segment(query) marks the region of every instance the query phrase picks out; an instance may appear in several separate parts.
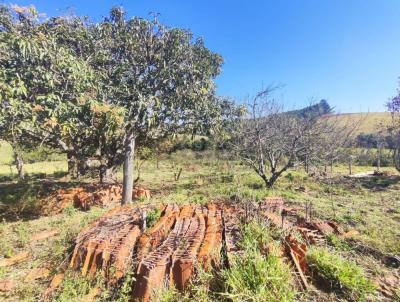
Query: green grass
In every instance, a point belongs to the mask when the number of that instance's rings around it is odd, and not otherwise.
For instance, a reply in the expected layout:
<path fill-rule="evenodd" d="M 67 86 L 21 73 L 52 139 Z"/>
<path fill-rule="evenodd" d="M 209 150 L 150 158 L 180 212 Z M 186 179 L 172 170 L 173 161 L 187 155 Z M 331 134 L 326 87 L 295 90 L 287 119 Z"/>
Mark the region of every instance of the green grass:
<path fill-rule="evenodd" d="M 223 287 L 222 281 L 221 277 L 218 272 L 205 272 L 201 267 L 197 267 L 196 274 L 192 279 L 185 292 L 180 292 L 173 286 L 167 288 L 163 288 L 155 292 L 153 299 L 153 301 L 166 302 L 190 302 L 194 301 L 205 302 L 224 301 L 229 302 L 221 294 Z"/>
<path fill-rule="evenodd" d="M 26 164 L 24 166 L 24 170 L 27 175 L 33 175 L 38 174 L 50 176 L 57 173 L 62 174 L 63 172 L 67 172 L 67 161 L 66 160 L 62 161 L 40 162 Z M 4 164 L 0 164 L 0 177 L 6 176 L 12 179 L 17 177 L 17 170 L 14 165 Z"/>
<path fill-rule="evenodd" d="M 363 179 L 344 178 L 348 168 L 344 165 L 336 165 L 333 172 L 326 179 L 311 177 L 304 172 L 301 167 L 287 171 L 272 190 L 265 188 L 261 179 L 252 171 L 237 161 L 228 160 L 211 151 L 197 153 L 190 151 L 180 151 L 170 156 L 165 156 L 157 168 L 156 161 L 148 161 L 143 164 L 140 184 L 150 189 L 153 198 L 148 202 L 206 203 L 212 200 L 234 200 L 243 202 L 258 201 L 268 196 L 281 196 L 300 207 L 304 207 L 305 202 L 311 202 L 314 216 L 338 221 L 345 230 L 356 229 L 360 233 L 353 238 L 358 242 L 374 248 L 384 253 L 400 254 L 400 243 L 398 239 L 400 235 L 400 202 L 398 198 L 400 189 L 400 178 L 394 176 Z M 11 181 L 0 183 L 0 213 L 2 221 L 0 225 L 0 256 L 10 256 L 27 249 L 33 249 L 33 263 L 0 270 L 1 279 L 16 279 L 24 286 L 9 300 L 34 301 L 47 285 L 48 280 L 24 284 L 23 278 L 33 266 L 49 260 L 56 267 L 63 263 L 71 250 L 73 239 L 82 227 L 103 213 L 103 209 L 94 208 L 87 212 L 83 212 L 70 207 L 62 213 L 52 217 L 43 217 L 37 210 L 37 196 L 60 187 L 80 185 L 66 181 L 51 174 L 58 169 L 66 171 L 66 162 L 61 162 L 63 166 L 57 168 L 57 162 L 48 162 L 30 164 L 32 174 L 48 171 L 51 182 L 45 182 L 32 178 L 22 183 Z M 217 301 L 230 298 L 219 294 L 225 292 L 233 295 L 231 299 L 243 299 L 242 293 L 259 297 L 273 286 L 266 288 L 257 288 L 256 284 L 246 278 L 254 273 L 256 282 L 270 282 L 264 274 L 268 269 L 278 275 L 285 272 L 276 257 L 267 257 L 264 252 L 264 246 L 270 241 L 274 242 L 273 234 L 265 234 L 262 227 L 260 231 L 251 229 L 248 243 L 243 239 L 244 248 L 252 250 L 243 263 L 239 263 L 242 267 L 231 275 L 229 287 L 217 288 L 211 295 L 205 294 L 213 283 L 219 283 L 219 276 L 204 274 L 195 279 L 187 294 L 177 293 L 172 289 L 163 294 L 172 301 Z M 28 239 L 35 231 L 54 228 L 59 229 L 60 235 L 38 247 L 31 246 Z M 331 238 L 330 244 L 337 249 L 349 254 L 356 253 L 349 244 L 337 238 Z M 360 258 L 356 262 L 367 268 L 373 267 L 377 275 L 383 270 L 379 261 Z M 353 166 L 353 173 L 372 171 L 373 167 L 361 166 Z M 10 171 L 8 165 L 0 165 L 0 176 L 9 176 Z M 174 175 L 177 166 L 182 167 L 182 174 L 179 180 L 175 182 Z M 149 226 L 157 219 L 158 213 L 154 212 L 147 218 Z M 394 175 L 394 168 L 383 168 Z M 289 296 L 282 299 L 291 299 L 293 291 L 289 290 Z M 257 269 L 250 268 L 251 263 L 257 263 Z M 123 172 L 119 171 L 118 176 L 121 182 Z M 96 181 L 85 178 L 85 182 Z M 117 295 L 112 298 L 119 299 Z"/>
<path fill-rule="evenodd" d="M 24 169 L 27 175 L 36 175 L 34 174 L 51 175 L 66 172 L 67 170 L 67 163 L 65 154 L 61 154 L 53 152 L 42 147 L 42 148 L 24 153 L 23 157 L 25 162 Z M 0 177 L 7 177 L 13 179 L 17 177 L 17 170 L 14 164 L 13 151 L 11 146 L 9 143 L 0 140 Z"/>
<path fill-rule="evenodd" d="M 161 213 L 160 209 L 157 208 L 150 211 L 149 212 L 146 217 L 146 227 L 149 228 L 153 226 L 159 219 L 161 215 Z"/>
<path fill-rule="evenodd" d="M 362 268 L 354 263 L 343 258 L 335 254 L 326 248 L 322 248 L 312 247 L 307 253 L 306 257 L 311 270 L 327 284 L 341 295 L 353 301 L 365 301 L 368 295 L 374 293 L 375 287 L 372 282 L 368 280 Z"/>
<path fill-rule="evenodd" d="M 232 267 L 222 272 L 226 288 L 224 295 L 232 301 L 248 301 L 256 302 L 260 301 L 283 302 L 295 301 L 296 293 L 294 288 L 290 267 L 278 256 L 279 243 L 273 240 L 268 228 L 255 222 L 251 223 L 243 227 L 241 244 L 244 254 L 235 258 Z M 262 252 L 268 246 L 268 253 Z"/>
<path fill-rule="evenodd" d="M 61 302 L 78 301 L 84 297 L 88 294 L 91 288 L 91 282 L 87 279 L 77 274 L 70 273 L 66 275 L 66 276 L 62 283 L 59 293 L 52 301 L 57 302 Z"/>
<path fill-rule="evenodd" d="M 13 160 L 13 154 L 11 145 L 4 141 L 1 141 L 0 139 L 0 167 L 2 167 L 4 165 L 8 165 L 12 164 Z"/>

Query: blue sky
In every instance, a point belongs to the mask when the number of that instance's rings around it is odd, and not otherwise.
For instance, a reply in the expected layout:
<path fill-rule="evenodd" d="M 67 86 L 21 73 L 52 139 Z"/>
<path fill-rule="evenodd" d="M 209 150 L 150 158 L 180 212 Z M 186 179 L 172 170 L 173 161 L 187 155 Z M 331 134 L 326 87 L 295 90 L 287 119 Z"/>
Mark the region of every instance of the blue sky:
<path fill-rule="evenodd" d="M 22 5 L 32 4 L 48 16 L 64 14 L 70 9 L 78 15 L 85 15 L 97 20 L 108 14 L 110 8 L 114 5 L 122 5 L 130 16 L 148 16 L 149 12 L 156 12 L 160 14 L 160 20 L 167 25 L 188 28 L 197 36 L 202 36 L 209 48 L 222 55 L 225 61 L 222 74 L 217 78 L 218 94 L 229 96 L 241 101 L 248 95 L 252 95 L 263 86 L 271 84 L 282 85 L 278 95 L 288 108 L 300 107 L 308 104 L 313 100 L 325 98 L 340 112 L 364 112 L 385 111 L 384 104 L 396 91 L 400 74 L 400 0 L 280 0 L 272 1 L 200 0 L 196 1 L 154 0 L 108 1 L 80 0 L 68 0 L 48 1 L 40 0 L 8 1 L 0 0 L 0 2 Z"/>

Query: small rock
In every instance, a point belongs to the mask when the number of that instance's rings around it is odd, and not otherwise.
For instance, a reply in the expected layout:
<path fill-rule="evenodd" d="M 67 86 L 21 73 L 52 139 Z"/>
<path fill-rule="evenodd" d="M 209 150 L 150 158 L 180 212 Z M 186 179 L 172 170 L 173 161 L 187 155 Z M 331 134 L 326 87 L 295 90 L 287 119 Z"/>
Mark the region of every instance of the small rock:
<path fill-rule="evenodd" d="M 38 241 L 46 239 L 50 237 L 52 237 L 59 234 L 59 232 L 55 230 L 47 230 L 40 232 L 33 235 L 32 234 L 31 241 Z"/>
<path fill-rule="evenodd" d="M 59 286 L 60 286 L 64 279 L 65 274 L 64 273 L 60 273 L 56 275 L 55 275 L 52 280 L 49 286 L 46 290 L 44 294 L 44 298 L 45 300 L 52 296 Z"/>
<path fill-rule="evenodd" d="M 0 280 L 0 292 L 8 292 L 13 290 L 16 286 L 16 282 L 13 280 Z"/>
<path fill-rule="evenodd" d="M 353 229 L 349 231 L 344 233 L 342 236 L 344 238 L 351 238 L 356 236 L 359 235 L 359 232 L 356 230 Z"/>
<path fill-rule="evenodd" d="M 48 277 L 50 273 L 50 270 L 42 267 L 43 268 L 36 268 L 30 271 L 26 277 L 25 277 L 24 281 L 28 282 Z"/>
<path fill-rule="evenodd" d="M 29 252 L 22 252 L 10 258 L 8 258 L 0 259 L 0 267 L 10 266 L 15 264 L 26 260 L 30 258 L 30 256 L 31 256 Z"/>

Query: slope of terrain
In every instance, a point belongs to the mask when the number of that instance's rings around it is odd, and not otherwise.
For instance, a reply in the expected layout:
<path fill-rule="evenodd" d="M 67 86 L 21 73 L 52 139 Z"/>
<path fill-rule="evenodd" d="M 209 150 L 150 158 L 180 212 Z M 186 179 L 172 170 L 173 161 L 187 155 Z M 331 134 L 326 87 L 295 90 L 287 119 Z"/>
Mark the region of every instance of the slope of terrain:
<path fill-rule="evenodd" d="M 362 133 L 367 134 L 376 134 L 383 131 L 384 134 L 386 131 L 386 127 L 390 124 L 391 120 L 391 114 L 387 112 L 375 112 L 371 113 L 352 113 L 334 114 L 324 116 L 327 117 L 338 120 L 339 124 L 344 125 L 348 125 L 354 123 L 358 124 L 354 134 L 357 135 Z"/>

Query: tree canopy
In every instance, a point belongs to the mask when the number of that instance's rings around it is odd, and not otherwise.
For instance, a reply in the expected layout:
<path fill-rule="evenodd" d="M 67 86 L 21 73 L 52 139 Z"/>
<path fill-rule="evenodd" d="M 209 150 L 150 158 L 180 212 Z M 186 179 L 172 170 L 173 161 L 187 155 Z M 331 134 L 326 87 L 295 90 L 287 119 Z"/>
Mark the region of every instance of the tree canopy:
<path fill-rule="evenodd" d="M 195 39 L 188 30 L 166 27 L 156 19 L 128 18 L 122 8 L 113 8 L 108 16 L 97 24 L 88 19 L 71 16 L 41 20 L 35 8 L 8 7 L 2 6 L 0 10 L 0 88 L 1 113 L 0 120 L 2 138 L 9 140 L 10 133 L 20 133 L 32 141 L 68 152 L 70 174 L 77 176 L 85 171 L 85 160 L 93 156 L 100 161 L 100 180 L 109 180 L 117 167 L 124 162 L 124 201 L 129 202 L 131 198 L 133 170 L 133 160 L 135 145 L 186 132 L 193 133 L 206 132 L 220 123 L 233 103 L 216 97 L 214 79 L 221 72 L 222 58 L 208 49 L 201 38 Z"/>

